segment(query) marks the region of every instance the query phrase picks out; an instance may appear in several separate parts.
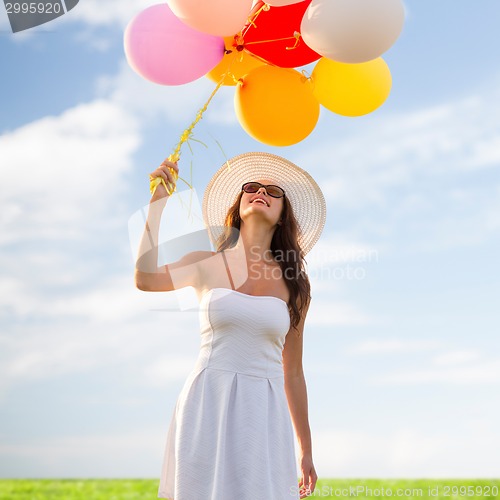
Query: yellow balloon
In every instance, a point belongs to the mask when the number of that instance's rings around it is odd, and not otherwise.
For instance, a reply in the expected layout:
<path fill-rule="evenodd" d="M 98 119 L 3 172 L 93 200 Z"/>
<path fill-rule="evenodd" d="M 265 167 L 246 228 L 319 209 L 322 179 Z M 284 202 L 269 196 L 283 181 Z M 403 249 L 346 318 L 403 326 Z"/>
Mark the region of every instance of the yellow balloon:
<path fill-rule="evenodd" d="M 311 81 L 294 69 L 265 65 L 255 69 L 243 77 L 242 82 L 237 86 L 235 94 L 235 109 L 237 117 L 241 125 L 248 134 L 260 142 L 275 146 L 288 146 L 299 142 L 308 136 L 314 128 L 319 118 L 320 106 L 312 91 Z"/>
<path fill-rule="evenodd" d="M 345 116 L 359 116 L 368 114 L 382 105 L 389 95 L 392 84 L 392 77 L 388 66 L 382 58 L 377 58 L 367 62 L 354 64 L 338 62 L 322 57 L 315 66 L 311 76 L 314 95 L 321 104 L 332 112 Z"/>
<path fill-rule="evenodd" d="M 236 43 L 233 36 L 229 37 L 224 37 L 225 49 L 233 51 L 229 54 L 225 54 L 223 58 L 206 76 L 215 83 L 219 83 L 224 74 L 225 76 L 222 85 L 230 86 L 234 86 L 240 78 L 254 69 L 265 64 L 265 62 L 258 59 L 245 50 L 238 51 Z"/>

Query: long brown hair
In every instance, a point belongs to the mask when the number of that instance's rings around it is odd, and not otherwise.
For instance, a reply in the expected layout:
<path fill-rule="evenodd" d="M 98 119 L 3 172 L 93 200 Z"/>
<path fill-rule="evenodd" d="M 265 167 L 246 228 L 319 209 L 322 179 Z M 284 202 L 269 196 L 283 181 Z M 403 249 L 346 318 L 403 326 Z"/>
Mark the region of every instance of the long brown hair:
<path fill-rule="evenodd" d="M 300 321 L 304 309 L 310 300 L 310 284 L 309 279 L 304 269 L 304 264 L 306 260 L 298 242 L 299 226 L 293 212 L 292 205 L 285 194 L 281 217 L 282 225 L 277 225 L 271 241 L 271 252 L 281 267 L 281 271 L 290 294 L 288 305 L 291 326 L 295 329 Z M 228 210 L 224 223 L 225 229 L 216 242 L 217 253 L 235 246 L 238 239 L 241 222 L 239 211 L 243 191 L 240 191 L 233 204 Z M 233 228 L 239 230 L 234 232 Z"/>

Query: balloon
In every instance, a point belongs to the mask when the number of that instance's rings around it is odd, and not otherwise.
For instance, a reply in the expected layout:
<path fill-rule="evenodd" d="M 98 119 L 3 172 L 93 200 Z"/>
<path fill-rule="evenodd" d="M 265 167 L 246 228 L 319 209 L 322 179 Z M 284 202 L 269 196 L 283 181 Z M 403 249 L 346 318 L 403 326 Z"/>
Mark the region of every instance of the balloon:
<path fill-rule="evenodd" d="M 301 73 L 293 69 L 287 69 L 266 65 L 255 69 L 243 77 L 243 83 L 237 86 L 235 94 L 235 109 L 237 117 L 241 125 L 250 136 L 263 143 L 275 146 L 287 146 L 301 141 L 311 133 L 318 121 L 320 110 L 320 105 L 313 95 L 310 80 L 306 79 Z"/>
<path fill-rule="evenodd" d="M 404 21 L 404 7 L 401 0 L 312 0 L 302 20 L 300 31 L 306 44 L 323 56 L 336 61 L 348 63 L 358 63 L 373 60 L 389 49 L 400 35 Z"/>
<path fill-rule="evenodd" d="M 155 83 L 166 85 L 181 85 L 195 80 L 206 74 L 210 70 L 222 59 L 224 52 L 224 42 L 223 38 L 198 32 L 182 23 L 172 12 L 166 4 L 158 4 L 149 7 L 141 12 L 130 21 L 126 28 L 124 36 L 124 47 L 127 60 L 131 67 L 141 76 Z"/>
<path fill-rule="evenodd" d="M 312 0 L 305 0 L 295 4 L 281 7 L 272 7 L 268 10 L 262 10 L 254 21 L 255 25 L 248 25 L 243 31 L 244 45 L 247 50 L 277 66 L 291 68 L 304 65 L 319 59 L 321 56 L 308 47 L 304 40 L 299 37 L 298 46 L 292 49 L 287 49 L 295 46 L 294 32 L 299 32 L 301 22 L 305 12 Z M 252 12 L 259 10 L 265 3 L 259 2 L 254 8 Z M 282 38 L 286 40 L 277 40 Z"/>
<path fill-rule="evenodd" d="M 278 7 L 283 6 L 290 5 L 304 1 L 305 0 L 269 0 L 265 2 L 271 6 Z"/>
<path fill-rule="evenodd" d="M 232 86 L 236 85 L 237 80 L 254 69 L 265 64 L 265 62 L 261 61 L 245 50 L 238 51 L 234 37 L 228 37 L 224 39 L 226 48 L 232 51 L 231 53 L 224 56 L 221 62 L 206 75 L 208 78 L 218 84 L 224 74 L 229 70 L 231 72 L 225 76 L 222 84 L 225 85 Z"/>
<path fill-rule="evenodd" d="M 311 76 L 313 84 L 313 94 L 322 105 L 331 111 L 344 116 L 360 116 L 372 112 L 384 103 L 390 93 L 392 82 L 390 71 L 385 61 L 381 58 L 358 64 L 342 63 L 325 58 L 321 58 L 315 66 Z"/>
<path fill-rule="evenodd" d="M 213 35 L 224 36 L 229 36 L 238 33 L 245 25 L 252 7 L 252 0 L 168 0 L 167 3 L 178 18 L 186 24 L 199 31 Z"/>

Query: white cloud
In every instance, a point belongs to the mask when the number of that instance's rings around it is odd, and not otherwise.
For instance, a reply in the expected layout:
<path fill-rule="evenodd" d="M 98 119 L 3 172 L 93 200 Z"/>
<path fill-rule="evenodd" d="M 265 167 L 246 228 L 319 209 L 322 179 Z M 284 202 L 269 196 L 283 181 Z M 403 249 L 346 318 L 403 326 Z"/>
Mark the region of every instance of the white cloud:
<path fill-rule="evenodd" d="M 491 95 L 487 98 L 465 97 L 460 101 L 443 104 L 427 109 L 388 116 L 374 128 L 370 124 L 360 128 L 355 136 L 343 138 L 341 142 L 327 143 L 308 152 L 302 163 L 307 164 L 332 165 L 331 169 L 322 171 L 324 180 L 330 182 L 326 188 L 335 202 L 347 206 L 360 208 L 374 202 L 384 203 L 385 197 L 380 194 L 391 187 L 410 185 L 419 175 L 430 179 L 443 174 L 452 174 L 496 166 L 500 161 L 500 150 L 497 146 L 499 138 L 500 120 L 496 107 L 492 106 Z M 338 182 L 344 183 L 338 187 L 350 186 L 353 192 L 335 188 Z"/>
<path fill-rule="evenodd" d="M 133 289 L 133 275 L 126 283 L 114 281 L 106 272 L 99 276 L 100 261 L 90 257 L 93 252 L 100 254 L 113 247 L 116 259 L 130 259 L 128 246 L 116 244 L 123 230 L 123 219 L 128 215 L 125 195 L 128 189 L 128 178 L 133 167 L 132 156 L 140 144 L 139 123 L 121 107 L 102 98 L 74 107 L 57 116 L 48 116 L 6 133 L 0 137 L 2 189 L 0 199 L 3 209 L 0 240 L 4 276 L 0 286 L 3 292 L 0 316 L 15 318 L 45 318 L 55 322 L 70 318 L 77 322 L 86 319 L 110 319 L 133 310 L 123 291 Z M 20 371 L 34 364 L 22 362 L 17 365 Z"/>
<path fill-rule="evenodd" d="M 163 311 L 152 307 L 155 303 L 159 306 L 164 305 L 165 294 L 148 294 L 136 291 L 138 296 L 121 304 L 122 318 L 97 318 L 93 307 L 83 308 L 79 312 L 71 311 L 67 318 L 44 318 L 51 326 L 34 329 L 29 325 L 14 327 L 0 336 L 1 355 L 0 372 L 0 392 L 5 394 L 17 385 L 84 372 L 90 372 L 115 364 L 126 363 L 129 370 L 143 359 L 147 359 L 147 369 L 140 368 L 141 377 L 135 381 L 147 386 L 158 386 L 184 378 L 194 366 L 198 352 L 199 330 L 196 314 Z M 106 309 L 106 301 L 101 307 Z M 157 295 L 156 300 L 150 295 Z"/>
<path fill-rule="evenodd" d="M 422 478 L 495 477 L 500 466 L 500 459 L 497 451 L 500 444 L 500 437 L 491 420 L 485 418 L 477 422 L 471 421 L 469 426 L 464 428 L 464 432 L 454 433 L 427 433 L 423 430 L 400 425 L 395 421 L 394 430 L 384 433 L 377 433 L 371 427 L 369 431 L 357 429 L 321 430 L 313 432 L 313 458 L 318 475 L 323 478 L 337 477 L 348 478 L 370 477 L 413 478 Z"/>
<path fill-rule="evenodd" d="M 378 358 L 382 355 L 390 356 L 395 354 L 399 360 L 403 354 L 410 356 L 413 363 L 415 354 L 420 353 L 431 357 L 425 358 L 418 363 L 422 367 L 416 369 L 410 365 L 384 373 L 376 375 L 370 375 L 366 382 L 370 385 L 381 386 L 404 386 L 442 383 L 468 386 L 473 385 L 494 385 L 500 383 L 500 359 L 491 358 L 487 359 L 476 349 L 449 349 L 443 340 L 399 339 L 375 339 L 360 341 L 346 347 L 345 353 L 354 356 L 370 356 L 374 355 Z M 440 349 L 448 349 L 443 352 L 434 352 Z M 387 367 L 391 366 L 387 360 Z"/>
<path fill-rule="evenodd" d="M 121 433 L 115 429 L 108 429 L 102 433 L 62 436 L 53 435 L 15 444 L 0 444 L 0 459 L 4 465 L 3 470 L 11 478 L 41 477 L 46 478 L 85 478 L 92 477 L 107 478 L 111 477 L 116 478 L 145 477 L 150 476 L 153 469 L 159 471 L 154 475 L 159 477 L 161 463 L 167 432 L 168 422 L 163 429 L 129 429 Z M 168 409 L 165 414 L 166 420 L 170 415 Z M 99 459 L 99 467 L 94 466 Z M 15 464 L 23 463 L 22 468 Z"/>
<path fill-rule="evenodd" d="M 91 103 L 79 105 L 66 111 L 59 116 L 47 116 L 0 136 L 2 189 L 0 202 L 6 209 L 7 215 L 4 220 L 4 229 L 0 238 L 3 244 L 40 238 L 82 237 L 92 225 L 100 222 L 116 224 L 111 213 L 106 221 L 102 221 L 102 214 L 106 212 L 106 207 L 125 207 L 120 198 L 127 189 L 126 177 L 133 167 L 131 156 L 141 142 L 137 121 L 123 109 L 109 101 L 99 99 Z"/>
<path fill-rule="evenodd" d="M 377 317 L 372 317 L 362 312 L 356 304 L 342 300 L 324 300 L 321 298 L 315 298 L 311 303 L 306 320 L 306 328 L 311 327 L 316 327 L 327 326 L 333 328 L 337 326 L 357 326 L 377 323 L 382 320 Z"/>
<path fill-rule="evenodd" d="M 385 318 L 381 316 L 376 317 L 363 312 L 358 304 L 342 299 L 342 291 L 346 284 L 353 282 L 358 283 L 370 276 L 370 267 L 378 263 L 379 259 L 379 253 L 384 249 L 382 245 L 378 248 L 357 240 L 349 234 L 343 233 L 334 233 L 332 237 L 326 232 L 306 257 L 308 274 L 311 284 L 313 300 L 311 304 L 306 322 L 307 326 L 357 326 L 384 322 Z"/>
<path fill-rule="evenodd" d="M 98 0 L 83 0 L 67 15 L 67 21 L 82 23 L 90 27 L 107 27 L 116 25 L 124 30 L 131 19 L 148 7 L 159 3 L 151 0 L 107 0 L 105 3 Z"/>
<path fill-rule="evenodd" d="M 434 340 L 416 340 L 394 339 L 386 339 L 384 340 L 368 340 L 359 342 L 348 349 L 349 353 L 354 354 L 368 354 L 373 353 L 377 354 L 386 353 L 411 353 L 436 349 L 442 346 L 442 341 Z"/>
<path fill-rule="evenodd" d="M 500 359 L 483 359 L 476 363 L 460 364 L 456 367 L 454 363 L 446 363 L 437 367 L 418 369 L 411 369 L 395 371 L 381 375 L 372 377 L 366 382 L 372 385 L 383 386 L 403 386 L 427 384 L 435 384 L 439 383 L 465 386 L 478 385 L 486 386 L 491 384 L 494 385 L 500 384 Z"/>
<path fill-rule="evenodd" d="M 316 244 L 306 258 L 310 269 L 323 266 L 332 263 L 359 263 L 366 264 L 379 262 L 380 254 L 384 247 L 376 246 L 354 239 L 356 238 L 346 233 L 332 232 L 334 233 L 325 233 Z"/>
<path fill-rule="evenodd" d="M 132 69 L 125 58 L 121 61 L 118 73 L 114 75 L 103 75 L 96 83 L 96 90 L 98 94 L 110 100 L 137 117 L 144 123 L 149 123 L 155 119 L 163 123 L 167 122 L 183 125 L 186 129 L 196 117 L 198 112 L 208 100 L 216 85 L 206 77 L 202 77 L 192 82 L 183 85 L 175 86 L 158 85 L 143 78 Z M 237 122 L 233 105 L 234 87 L 221 87 L 202 116 L 204 121 L 222 124 L 232 124 Z M 179 136 L 183 130 L 179 129 Z"/>
<path fill-rule="evenodd" d="M 329 208 L 349 217 L 350 230 L 353 237 L 368 239 L 373 246 L 377 240 L 392 240 L 395 234 L 413 228 L 416 236 L 406 241 L 416 250 L 433 250 L 465 245 L 478 244 L 495 235 L 500 227 L 500 183 L 493 176 L 493 169 L 500 167 L 500 124 L 498 78 L 458 100 L 415 111 L 407 110 L 387 116 L 382 121 L 369 118 L 356 129 L 356 133 L 340 135 L 336 141 L 324 141 L 324 134 L 318 134 L 317 143 L 311 138 L 311 146 L 297 156 L 294 161 L 314 173 L 326 197 Z M 356 216 L 348 216 L 351 210 Z"/>
<path fill-rule="evenodd" d="M 458 350 L 444 353 L 437 356 L 433 358 L 433 363 L 438 366 L 444 366 L 461 364 L 479 360 L 480 356 L 481 356 L 478 350 Z"/>
<path fill-rule="evenodd" d="M 382 340 L 365 340 L 354 344 L 346 348 L 346 353 L 357 356 L 374 354 L 378 357 L 382 354 L 390 355 L 397 354 L 399 358 L 401 354 L 415 355 L 415 353 L 432 354 L 428 361 L 419 362 L 425 367 L 415 369 L 410 366 L 386 373 L 371 376 L 367 383 L 371 385 L 382 386 L 401 386 L 442 383 L 447 384 L 468 385 L 485 384 L 500 384 L 500 359 L 487 359 L 476 349 L 449 349 L 443 352 L 435 353 L 437 349 L 447 348 L 446 344 L 441 340 L 399 339 L 384 339 Z"/>
<path fill-rule="evenodd" d="M 306 257 L 308 276 L 314 284 L 315 290 L 327 292 L 340 291 L 346 281 L 353 281 L 358 282 L 368 277 L 372 267 L 379 263 L 381 253 L 385 250 L 386 244 L 376 246 L 364 243 L 347 233 L 336 233 L 330 234 L 326 232 Z"/>

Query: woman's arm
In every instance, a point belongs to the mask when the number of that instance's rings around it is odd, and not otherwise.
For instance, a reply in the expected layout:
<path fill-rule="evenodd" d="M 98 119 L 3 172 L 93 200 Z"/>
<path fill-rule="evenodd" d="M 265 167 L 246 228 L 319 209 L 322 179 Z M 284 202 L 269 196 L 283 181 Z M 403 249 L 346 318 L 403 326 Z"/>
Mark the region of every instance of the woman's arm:
<path fill-rule="evenodd" d="M 167 272 L 164 267 L 158 268 L 158 249 L 159 229 L 162 213 L 165 206 L 170 196 L 161 182 L 157 187 L 149 203 L 147 219 L 142 237 L 139 245 L 138 256 L 135 267 L 135 281 L 136 287 L 142 290 L 146 290 L 150 289 L 152 281 L 156 279 L 158 274 Z M 178 168 L 176 163 L 166 161 L 150 175 L 154 177 L 162 177 L 166 183 L 175 182 L 172 174 L 169 168 L 173 168 L 178 174 Z M 168 280 L 168 276 L 163 276 L 164 279 Z"/>
<path fill-rule="evenodd" d="M 213 252 L 201 251 L 196 251 L 186 254 L 177 262 L 158 267 L 158 244 L 160 223 L 163 211 L 170 196 L 161 182 L 157 187 L 150 201 L 145 228 L 140 243 L 135 268 L 135 286 L 142 291 L 170 291 L 188 286 L 198 286 L 200 280 L 202 261 L 211 256 Z M 173 168 L 178 174 L 178 168 L 176 163 L 165 161 L 156 171 L 152 173 L 152 177 L 162 176 L 167 184 L 175 181 L 169 168 Z"/>
<path fill-rule="evenodd" d="M 300 482 L 301 492 L 300 498 L 310 495 L 314 490 L 317 480 L 317 476 L 312 459 L 312 444 L 310 428 L 308 418 L 308 404 L 306 384 L 302 364 L 303 342 L 303 332 L 306 315 L 309 306 L 307 305 L 296 330 L 291 328 L 287 335 L 283 351 L 284 377 L 286 393 L 290 412 L 301 451 L 300 462 L 302 477 Z"/>
<path fill-rule="evenodd" d="M 144 273 L 156 273 L 159 271 L 158 266 L 158 247 L 159 229 L 162 212 L 167 200 L 168 194 L 162 200 L 150 201 L 146 223 L 139 247 L 138 256 L 135 267 L 136 275 L 136 284 L 141 280 L 137 279 Z"/>

